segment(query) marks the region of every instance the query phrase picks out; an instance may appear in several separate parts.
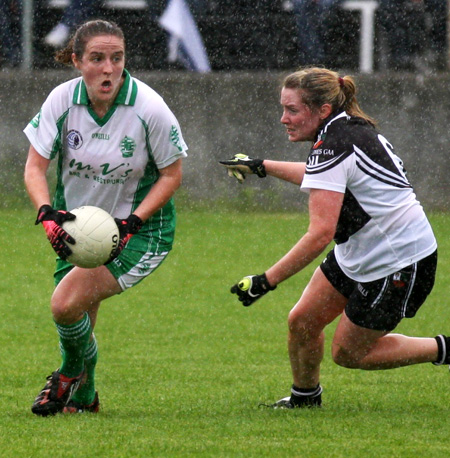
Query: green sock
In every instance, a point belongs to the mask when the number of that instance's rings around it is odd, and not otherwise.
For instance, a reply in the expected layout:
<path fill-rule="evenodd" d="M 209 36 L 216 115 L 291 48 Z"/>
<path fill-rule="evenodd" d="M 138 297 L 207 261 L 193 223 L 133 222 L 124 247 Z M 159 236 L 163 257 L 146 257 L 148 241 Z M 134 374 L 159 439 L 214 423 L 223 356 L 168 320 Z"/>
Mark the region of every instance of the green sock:
<path fill-rule="evenodd" d="M 79 388 L 75 393 L 72 399 L 77 402 L 84 405 L 88 405 L 92 403 L 95 397 L 95 369 L 98 358 L 98 349 L 96 339 L 94 334 L 92 334 L 92 339 L 85 353 L 85 357 L 84 362 L 85 362 L 86 380 Z"/>
<path fill-rule="evenodd" d="M 85 313 L 84 317 L 79 321 L 71 325 L 62 325 L 55 322 L 60 339 L 60 345 L 63 361 L 59 371 L 67 377 L 74 377 L 79 375 L 84 369 L 84 358 L 85 352 L 88 346 L 92 330 L 89 317 L 87 313 Z"/>

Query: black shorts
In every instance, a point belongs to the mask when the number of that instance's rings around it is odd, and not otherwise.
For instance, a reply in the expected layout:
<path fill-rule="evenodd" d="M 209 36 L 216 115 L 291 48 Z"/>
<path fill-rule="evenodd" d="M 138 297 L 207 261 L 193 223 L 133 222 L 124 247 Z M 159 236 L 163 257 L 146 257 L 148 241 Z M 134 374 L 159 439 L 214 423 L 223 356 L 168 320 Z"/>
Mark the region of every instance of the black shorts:
<path fill-rule="evenodd" d="M 355 281 L 346 276 L 338 265 L 333 251 L 331 251 L 321 265 L 321 270 L 335 289 L 348 299 L 345 311 L 347 316 L 354 324 L 368 329 L 388 331 L 393 330 L 404 317 L 410 318 L 414 316 L 432 290 L 434 284 L 437 262 L 437 250 L 429 256 L 390 275 L 375 281 L 365 283 Z"/>

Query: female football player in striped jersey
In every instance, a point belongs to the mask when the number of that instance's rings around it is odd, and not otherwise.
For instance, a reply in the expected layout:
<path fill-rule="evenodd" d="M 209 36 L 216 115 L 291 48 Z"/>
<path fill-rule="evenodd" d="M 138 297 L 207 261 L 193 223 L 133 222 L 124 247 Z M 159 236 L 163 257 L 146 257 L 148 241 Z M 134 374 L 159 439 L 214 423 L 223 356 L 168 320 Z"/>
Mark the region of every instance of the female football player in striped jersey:
<path fill-rule="evenodd" d="M 33 413 L 43 416 L 64 412 L 98 411 L 99 401 L 94 385 L 94 374 L 97 357 L 97 344 L 93 331 L 101 301 L 136 285 L 161 265 L 171 249 L 175 231 L 175 210 L 172 197 L 180 185 L 182 177 L 182 160 L 187 151 L 177 120 L 162 98 L 151 88 L 129 74 L 125 67 L 125 39 L 122 31 L 116 24 L 101 20 L 85 22 L 78 28 L 68 46 L 56 55 L 58 61 L 75 67 L 82 75 L 56 87 L 47 98 L 40 111 L 24 130 L 31 144 L 25 170 L 25 184 L 31 199 L 38 212 L 36 224 L 42 223 L 49 239 L 58 256 L 55 277 L 56 286 L 51 299 L 51 309 L 60 339 L 62 364 L 48 379 L 32 406 Z M 65 260 L 71 253 L 70 244 L 75 242 L 61 227 L 64 221 L 73 218 L 69 210 L 84 205 L 92 205 L 102 208 L 116 218 L 120 234 L 119 249 L 107 265 L 92 269 L 76 268 Z M 53 159 L 57 159 L 57 185 L 52 201 L 47 180 L 48 167 Z"/>
<path fill-rule="evenodd" d="M 392 332 L 403 318 L 412 318 L 431 291 L 434 283 L 437 259 L 437 245 L 432 229 L 408 179 L 402 162 L 387 139 L 376 130 L 374 120 L 362 111 L 356 98 L 356 88 L 354 79 L 324 68 L 303 68 L 286 77 L 281 89 L 282 123 L 291 142 L 313 142 L 306 162 L 286 162 L 256 159 L 239 154 L 227 161 L 221 161 L 228 169 L 229 174 L 242 181 L 247 173 L 254 173 L 261 177 L 270 175 L 298 185 L 309 194 L 309 227 L 305 234 L 285 256 L 262 274 L 245 277 L 230 289 L 246 307 L 301 270 L 322 253 L 334 239 L 335 245 L 316 270 L 298 302 L 289 314 L 288 347 L 293 377 L 291 395 L 271 405 L 276 408 L 321 406 L 320 366 L 324 352 L 324 328 L 340 316 L 332 344 L 333 360 L 341 366 L 369 370 L 381 370 L 428 362 L 439 364 L 450 364 L 450 339 L 442 335 L 428 338 L 409 337 Z"/>

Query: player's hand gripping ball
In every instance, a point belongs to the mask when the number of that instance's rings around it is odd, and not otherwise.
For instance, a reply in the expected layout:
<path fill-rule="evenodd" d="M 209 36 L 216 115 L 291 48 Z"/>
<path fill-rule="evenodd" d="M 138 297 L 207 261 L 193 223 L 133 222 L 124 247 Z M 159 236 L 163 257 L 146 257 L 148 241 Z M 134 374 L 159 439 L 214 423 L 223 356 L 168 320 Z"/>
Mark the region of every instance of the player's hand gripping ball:
<path fill-rule="evenodd" d="M 115 222 L 119 230 L 119 242 L 117 247 L 112 254 L 108 262 L 110 262 L 119 255 L 133 235 L 139 232 L 140 229 L 142 228 L 143 222 L 140 217 L 134 214 L 130 214 L 126 219 L 115 218 Z"/>
<path fill-rule="evenodd" d="M 244 154 L 235 154 L 231 159 L 223 161 L 219 161 L 219 163 L 227 167 L 228 174 L 230 177 L 234 177 L 242 184 L 247 174 L 255 174 L 261 178 L 266 177 L 266 173 L 264 165 L 263 160 L 259 159 L 255 159 L 248 156 Z"/>
<path fill-rule="evenodd" d="M 265 274 L 255 275 L 247 276 L 243 278 L 236 284 L 231 287 L 231 293 L 236 294 L 244 306 L 248 306 L 252 305 L 255 301 L 259 299 L 270 291 L 276 289 L 276 286 L 271 286 L 269 283 Z"/>
<path fill-rule="evenodd" d="M 36 225 L 42 223 L 48 239 L 51 243 L 52 247 L 59 257 L 64 260 L 72 254 L 72 250 L 67 244 L 75 245 L 75 241 L 73 237 L 64 230 L 62 226 L 67 221 L 72 221 L 77 217 L 73 214 L 63 210 L 55 210 L 48 204 L 40 206 L 35 224 Z"/>
<path fill-rule="evenodd" d="M 94 206 L 83 206 L 70 211 L 77 218 L 63 223 L 63 229 L 74 239 L 75 243 L 71 248 L 71 254 L 67 257 L 67 261 L 79 267 L 86 268 L 94 268 L 103 265 L 108 261 L 119 245 L 119 230 L 113 218 L 109 213 L 102 209 Z"/>

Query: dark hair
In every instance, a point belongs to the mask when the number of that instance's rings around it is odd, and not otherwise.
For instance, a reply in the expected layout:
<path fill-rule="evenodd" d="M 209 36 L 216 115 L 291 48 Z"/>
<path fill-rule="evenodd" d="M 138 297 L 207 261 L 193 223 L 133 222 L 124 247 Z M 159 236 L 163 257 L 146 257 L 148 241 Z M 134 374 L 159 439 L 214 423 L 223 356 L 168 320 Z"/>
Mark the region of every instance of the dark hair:
<path fill-rule="evenodd" d="M 325 104 L 330 104 L 333 111 L 344 110 L 350 115 L 361 118 L 373 126 L 376 126 L 376 121 L 372 118 L 364 113 L 360 107 L 356 98 L 356 86 L 352 77 L 348 76 L 340 77 L 338 73 L 325 68 L 313 67 L 307 67 L 299 70 L 287 76 L 284 81 L 282 87 L 289 89 L 298 89 L 303 91 L 303 102 L 312 109 L 319 108 Z"/>
<path fill-rule="evenodd" d="M 60 63 L 67 65 L 72 65 L 72 54 L 75 53 L 77 59 L 81 60 L 85 50 L 87 42 L 94 37 L 102 35 L 110 35 L 115 36 L 123 40 L 125 45 L 125 38 L 122 29 L 117 24 L 103 20 L 91 20 L 81 25 L 70 40 L 65 48 L 55 53 L 55 60 Z"/>

